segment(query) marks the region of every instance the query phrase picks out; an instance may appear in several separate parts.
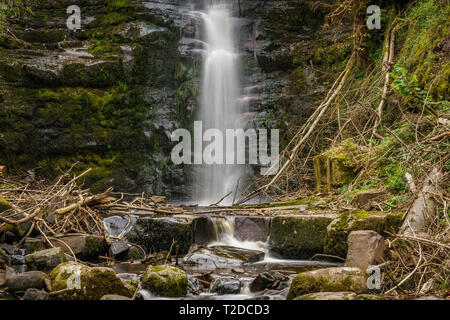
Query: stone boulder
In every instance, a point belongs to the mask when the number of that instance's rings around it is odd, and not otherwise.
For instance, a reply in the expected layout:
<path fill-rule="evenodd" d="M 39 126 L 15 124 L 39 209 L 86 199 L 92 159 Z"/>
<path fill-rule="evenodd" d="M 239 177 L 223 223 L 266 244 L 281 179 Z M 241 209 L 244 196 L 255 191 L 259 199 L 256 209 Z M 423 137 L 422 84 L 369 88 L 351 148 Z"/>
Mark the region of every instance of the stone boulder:
<path fill-rule="evenodd" d="M 145 272 L 142 276 L 141 281 L 141 286 L 145 289 L 158 296 L 169 297 L 179 297 L 186 296 L 188 289 L 188 281 L 187 274 L 182 270 L 175 267 L 167 266 L 148 266 Z"/>
<path fill-rule="evenodd" d="M 348 236 L 352 231 L 363 230 L 371 230 L 375 231 L 382 236 L 388 236 L 387 232 L 396 233 L 401 226 L 403 213 L 401 212 L 388 212 L 372 211 L 354 210 L 341 213 L 327 228 L 327 239 L 324 248 L 324 253 L 345 258 L 347 254 L 348 246 L 347 242 Z"/>
<path fill-rule="evenodd" d="M 354 200 L 358 207 L 359 208 L 363 210 L 370 210 L 376 208 L 376 204 L 382 202 L 386 199 L 386 192 L 383 190 L 372 189 L 368 190 L 365 190 L 357 192 L 355 196 L 355 200 Z"/>
<path fill-rule="evenodd" d="M 239 279 L 229 278 L 217 278 L 212 284 L 209 290 L 209 292 L 214 293 L 221 294 L 219 295 L 230 294 L 239 294 L 241 289 L 241 283 Z"/>
<path fill-rule="evenodd" d="M 370 230 L 362 230 L 358 231 L 352 231 L 348 237 L 348 250 L 345 265 L 347 267 L 357 267 L 366 270 L 368 266 L 378 264 L 383 262 L 383 255 L 385 247 L 383 237 L 374 231 Z"/>
<path fill-rule="evenodd" d="M 62 248 L 50 248 L 52 249 L 47 249 L 35 252 L 31 254 L 25 256 L 26 263 L 29 269 L 34 270 L 50 270 L 54 268 L 60 264 L 67 261 L 66 256 Z"/>
<path fill-rule="evenodd" d="M 270 218 L 260 217 L 235 217 L 235 236 L 238 240 L 243 241 L 259 241 L 266 242 L 269 235 L 270 229 Z"/>
<path fill-rule="evenodd" d="M 24 246 L 25 250 L 27 254 L 29 254 L 46 249 L 45 243 L 44 243 L 43 239 L 26 237 L 28 238 L 25 239 Z"/>
<path fill-rule="evenodd" d="M 213 247 L 202 247 L 191 252 L 184 257 L 183 264 L 196 266 L 197 265 L 207 269 L 214 269 L 239 267 L 246 263 L 251 263 L 261 261 L 265 255 L 263 251 L 240 248 L 228 246 L 215 246 Z"/>
<path fill-rule="evenodd" d="M 111 294 L 119 295 L 129 297 L 133 296 L 135 289 L 127 283 L 119 278 L 111 268 L 101 267 L 90 267 L 74 262 L 67 262 L 59 265 L 50 272 L 51 284 L 53 291 L 57 291 L 69 288 L 73 289 L 57 295 L 58 299 L 69 300 L 97 300 L 106 295 Z"/>
<path fill-rule="evenodd" d="M 72 254 L 71 249 L 76 256 L 76 257 L 83 260 L 96 259 L 101 255 L 108 253 L 109 246 L 106 241 L 104 237 L 100 237 L 88 235 L 87 236 L 81 235 L 75 235 L 73 236 L 67 236 L 56 238 L 59 240 L 50 240 L 53 246 L 58 247 L 63 249 L 66 254 Z M 68 245 L 71 250 L 67 247 Z"/>
<path fill-rule="evenodd" d="M 49 295 L 47 292 L 33 288 L 30 288 L 26 290 L 22 298 L 24 300 L 49 300 Z"/>
<path fill-rule="evenodd" d="M 47 275 L 43 272 L 39 271 L 31 271 L 20 273 L 16 273 L 9 270 L 6 274 L 6 285 L 9 290 L 14 292 L 19 291 L 25 291 L 30 288 L 38 289 L 42 289 L 47 286 L 46 281 L 48 279 Z"/>
<path fill-rule="evenodd" d="M 148 252 L 154 252 L 169 251 L 174 240 L 179 247 L 179 254 L 186 254 L 188 251 L 193 241 L 193 222 L 196 216 L 184 215 L 176 215 L 169 218 L 139 218 L 131 230 L 126 236 L 129 242 L 140 245 L 145 248 Z M 175 253 L 175 246 L 172 247 L 173 253 Z"/>
<path fill-rule="evenodd" d="M 287 297 L 290 300 L 303 295 L 318 292 L 337 292 L 342 291 L 363 292 L 367 289 L 366 282 L 366 275 L 360 268 L 340 267 L 334 267 L 332 268 L 326 268 L 300 273 L 292 281 Z"/>
<path fill-rule="evenodd" d="M 268 289 L 280 290 L 284 288 L 288 287 L 288 278 L 280 273 L 275 271 L 265 272 L 259 274 L 250 284 L 250 292 L 256 292 Z"/>
<path fill-rule="evenodd" d="M 293 259 L 308 259 L 317 253 L 323 253 L 323 248 L 327 238 L 327 227 L 333 220 L 335 216 L 331 215 L 322 214 L 320 215 L 300 215 L 278 216 L 273 218 L 271 224 L 269 241 L 271 253 L 282 258 Z"/>

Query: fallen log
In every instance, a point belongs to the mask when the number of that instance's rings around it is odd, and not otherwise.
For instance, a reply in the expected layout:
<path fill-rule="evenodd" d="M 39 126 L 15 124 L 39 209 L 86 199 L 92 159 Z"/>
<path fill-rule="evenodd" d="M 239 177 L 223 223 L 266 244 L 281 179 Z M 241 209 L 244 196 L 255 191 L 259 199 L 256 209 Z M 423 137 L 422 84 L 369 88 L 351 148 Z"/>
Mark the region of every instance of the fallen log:
<path fill-rule="evenodd" d="M 440 186 L 444 175 L 436 168 L 434 168 L 428 175 L 423 187 L 414 202 L 410 209 L 407 213 L 404 221 L 400 229 L 399 234 L 415 233 L 424 230 L 428 222 L 430 222 L 436 215 L 436 202 L 432 197 L 436 195 L 442 194 Z"/>

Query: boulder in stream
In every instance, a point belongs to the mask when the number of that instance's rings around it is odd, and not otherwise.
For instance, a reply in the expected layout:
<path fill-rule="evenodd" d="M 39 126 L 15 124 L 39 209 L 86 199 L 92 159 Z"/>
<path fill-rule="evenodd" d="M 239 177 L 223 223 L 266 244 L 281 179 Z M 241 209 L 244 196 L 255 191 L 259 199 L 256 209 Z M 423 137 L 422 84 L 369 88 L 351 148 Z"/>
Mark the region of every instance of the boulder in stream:
<path fill-rule="evenodd" d="M 209 290 L 209 292 L 214 293 L 221 294 L 219 295 L 230 294 L 239 294 L 241 289 L 241 283 L 239 279 L 231 278 L 217 278 L 212 284 Z"/>
<path fill-rule="evenodd" d="M 129 297 L 133 296 L 135 289 L 116 275 L 113 269 L 104 267 L 90 267 L 74 262 L 67 262 L 59 265 L 50 272 L 51 284 L 53 291 L 57 291 L 69 288 L 73 289 L 58 295 L 58 299 L 69 300 L 97 300 L 108 294 L 114 294 Z"/>
<path fill-rule="evenodd" d="M 179 297 L 186 296 L 188 289 L 188 281 L 187 274 L 182 270 L 175 267 L 165 265 L 163 266 L 148 266 L 141 279 L 141 286 L 145 289 L 156 295 L 166 297 Z"/>
<path fill-rule="evenodd" d="M 126 236 L 129 242 L 142 246 L 149 252 L 154 252 L 169 251 L 172 246 L 172 252 L 175 255 L 176 246 L 180 247 L 178 253 L 183 254 L 187 253 L 193 241 L 193 222 L 195 218 L 194 216 L 186 215 L 176 215 L 172 217 L 162 218 L 149 218 L 147 217 L 138 219 L 131 230 Z M 171 246 L 174 241 L 175 245 Z"/>
<path fill-rule="evenodd" d="M 17 291 L 25 291 L 30 288 L 41 289 L 46 288 L 46 279 L 48 279 L 45 273 L 40 271 L 32 271 L 20 273 L 16 273 L 12 271 L 8 271 L 6 274 L 6 285 L 10 291 L 16 292 Z"/>
<path fill-rule="evenodd" d="M 33 270 L 50 270 L 54 268 L 58 265 L 62 263 L 67 261 L 66 256 L 62 248 L 55 247 L 57 248 L 46 249 L 29 254 L 25 256 L 26 263 L 29 268 Z"/>
<path fill-rule="evenodd" d="M 265 272 L 261 273 L 252 281 L 250 285 L 250 289 L 252 292 L 256 292 L 268 289 L 280 290 L 288 287 L 288 277 L 287 277 L 280 273 L 275 271 L 270 272 Z"/>
<path fill-rule="evenodd" d="M 109 245 L 107 243 L 104 237 L 102 237 L 91 235 L 70 235 L 68 236 L 61 237 L 56 240 L 50 240 L 53 246 L 62 248 L 66 254 L 70 254 L 74 253 L 77 258 L 85 260 L 96 259 L 100 256 L 108 252 Z M 69 245 L 70 249 L 67 247 Z"/>
<path fill-rule="evenodd" d="M 24 300 L 49 300 L 49 295 L 47 292 L 33 288 L 30 288 L 26 290 L 22 298 Z"/>
<path fill-rule="evenodd" d="M 184 257 L 183 264 L 196 266 L 202 269 L 210 269 L 231 268 L 241 266 L 246 263 L 254 263 L 263 260 L 265 254 L 263 251 L 227 246 L 216 246 L 212 247 L 202 247 L 190 253 Z"/>
<path fill-rule="evenodd" d="M 360 268 L 342 267 L 335 267 L 331 268 L 327 268 L 299 273 L 293 280 L 291 284 L 287 299 L 292 299 L 307 294 L 319 292 L 338 292 L 342 291 L 363 292 L 367 290 L 365 273 Z"/>

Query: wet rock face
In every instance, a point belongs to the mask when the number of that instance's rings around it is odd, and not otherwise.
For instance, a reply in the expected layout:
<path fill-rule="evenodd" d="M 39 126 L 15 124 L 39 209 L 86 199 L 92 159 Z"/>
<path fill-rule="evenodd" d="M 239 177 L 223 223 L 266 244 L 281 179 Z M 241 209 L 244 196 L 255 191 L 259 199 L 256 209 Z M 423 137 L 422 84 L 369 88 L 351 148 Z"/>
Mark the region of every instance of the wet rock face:
<path fill-rule="evenodd" d="M 187 218 L 174 216 L 170 218 L 139 218 L 131 230 L 126 236 L 129 242 L 143 246 L 148 252 L 154 252 L 169 251 L 172 245 L 172 253 L 176 253 L 176 248 L 178 245 L 178 253 L 183 254 L 187 253 L 193 241 L 193 217 L 189 217 Z"/>
<path fill-rule="evenodd" d="M 327 238 L 327 226 L 333 221 L 333 217 L 329 215 L 297 215 L 295 216 L 280 216 L 272 218 L 269 242 L 271 253 L 279 256 L 283 258 L 294 259 L 309 259 L 315 254 L 323 252 L 325 242 Z"/>
<path fill-rule="evenodd" d="M 264 258 L 264 252 L 262 251 L 226 246 L 215 246 L 213 247 L 203 247 L 187 254 L 183 259 L 183 263 L 190 266 L 198 266 L 205 269 L 227 268 L 238 267 L 246 263 L 258 262 Z"/>
<path fill-rule="evenodd" d="M 246 217 L 236 217 L 234 222 L 235 224 L 235 236 L 238 240 L 245 241 L 260 241 L 265 242 L 269 236 L 270 226 L 270 219 L 266 218 Z"/>
<path fill-rule="evenodd" d="M 335 267 L 333 268 L 329 268 L 321 269 L 300 273 L 294 278 L 291 284 L 287 299 L 292 299 L 307 294 L 319 292 L 336 292 L 345 291 L 360 292 L 367 291 L 365 272 L 358 268 L 342 267 Z"/>
<path fill-rule="evenodd" d="M 240 293 L 241 287 L 241 283 L 238 279 L 230 278 L 217 278 L 212 284 L 209 290 L 209 292 L 214 293 L 221 294 L 219 295 L 232 294 L 236 294 Z"/>
<path fill-rule="evenodd" d="M 270 272 L 264 272 L 260 274 L 252 281 L 250 285 L 250 291 L 255 292 L 261 291 L 265 289 L 271 289 L 280 290 L 284 288 L 288 287 L 288 278 L 280 273 L 275 271 Z"/>
<path fill-rule="evenodd" d="M 212 221 L 210 217 L 200 217 L 196 219 L 195 218 L 193 229 L 194 227 L 194 243 L 200 245 L 206 245 L 209 243 L 217 240 L 217 235 L 214 229 L 214 226 Z"/>
<path fill-rule="evenodd" d="M 187 276 L 185 272 L 177 268 L 169 266 L 149 266 L 146 270 L 141 279 L 141 285 L 144 289 L 148 290 L 154 294 L 159 296 L 170 297 L 179 297 L 186 296 L 188 289 L 188 281 Z"/>

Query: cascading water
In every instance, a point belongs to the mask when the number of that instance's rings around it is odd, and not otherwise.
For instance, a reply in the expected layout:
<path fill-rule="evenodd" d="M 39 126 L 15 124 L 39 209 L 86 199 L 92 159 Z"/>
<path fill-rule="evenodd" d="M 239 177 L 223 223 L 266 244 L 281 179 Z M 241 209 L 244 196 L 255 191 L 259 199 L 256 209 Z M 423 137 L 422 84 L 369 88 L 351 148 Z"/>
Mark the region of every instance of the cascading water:
<path fill-rule="evenodd" d="M 220 3 L 211 5 L 206 13 L 199 13 L 203 21 L 206 34 L 206 51 L 203 57 L 203 74 L 201 88 L 201 104 L 200 121 L 202 119 L 203 131 L 213 128 L 219 130 L 225 138 L 226 129 L 237 129 L 243 127 L 240 117 L 243 111 L 239 102 L 239 57 L 235 45 L 235 24 L 230 12 L 231 8 L 227 4 Z M 203 164 L 196 179 L 197 193 L 196 197 L 200 200 L 200 204 L 209 205 L 216 202 L 229 193 L 229 196 L 220 203 L 228 206 L 232 203 L 234 194 L 240 179 L 243 175 L 244 169 L 242 165 L 211 164 Z M 223 149 L 216 150 L 214 155 L 225 163 L 226 155 Z"/>

